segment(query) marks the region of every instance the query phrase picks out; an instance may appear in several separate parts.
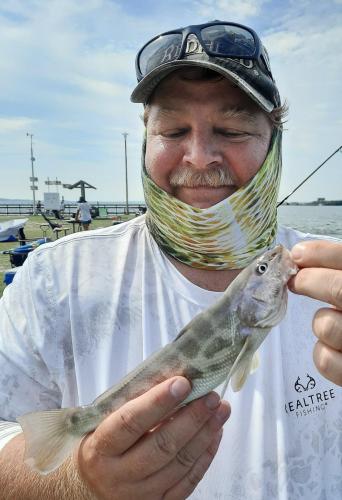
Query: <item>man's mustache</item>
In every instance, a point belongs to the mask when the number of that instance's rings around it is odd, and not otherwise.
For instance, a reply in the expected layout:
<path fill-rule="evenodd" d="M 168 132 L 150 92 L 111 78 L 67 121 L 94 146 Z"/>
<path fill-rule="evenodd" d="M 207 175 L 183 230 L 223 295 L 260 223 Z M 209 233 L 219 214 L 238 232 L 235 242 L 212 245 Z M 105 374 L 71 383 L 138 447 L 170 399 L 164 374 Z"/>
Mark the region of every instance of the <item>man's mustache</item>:
<path fill-rule="evenodd" d="M 232 186 L 236 184 L 232 177 L 227 168 L 220 166 L 212 166 L 205 170 L 200 170 L 187 166 L 176 168 L 170 175 L 169 180 L 171 187 L 185 187 L 189 188 L 204 187 L 216 188 L 226 186 Z"/>

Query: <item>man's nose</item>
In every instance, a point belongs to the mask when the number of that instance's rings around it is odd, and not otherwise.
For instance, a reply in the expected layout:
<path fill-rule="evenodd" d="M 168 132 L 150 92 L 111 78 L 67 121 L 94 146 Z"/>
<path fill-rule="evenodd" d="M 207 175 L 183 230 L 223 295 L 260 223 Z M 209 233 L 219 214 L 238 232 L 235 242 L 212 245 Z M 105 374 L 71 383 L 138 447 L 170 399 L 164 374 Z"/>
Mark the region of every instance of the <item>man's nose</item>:
<path fill-rule="evenodd" d="M 197 132 L 192 132 L 187 139 L 185 145 L 185 149 L 183 157 L 183 161 L 187 164 L 199 169 L 204 169 L 214 165 L 218 165 L 222 163 L 222 155 L 216 142 L 210 134 L 199 131 Z"/>

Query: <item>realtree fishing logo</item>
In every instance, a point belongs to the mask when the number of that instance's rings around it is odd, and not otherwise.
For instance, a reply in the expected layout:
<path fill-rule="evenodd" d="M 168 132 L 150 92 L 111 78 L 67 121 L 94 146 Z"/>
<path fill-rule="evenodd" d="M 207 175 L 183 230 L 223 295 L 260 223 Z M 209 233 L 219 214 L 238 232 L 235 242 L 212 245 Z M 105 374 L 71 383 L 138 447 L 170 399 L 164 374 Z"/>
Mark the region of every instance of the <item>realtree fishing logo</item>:
<path fill-rule="evenodd" d="M 308 380 L 306 386 L 304 381 L 304 386 L 300 381 L 300 377 L 298 377 L 296 382 L 294 385 L 295 390 L 300 393 L 301 392 L 305 392 L 311 389 L 315 388 L 316 384 L 315 380 L 308 374 L 307 373 L 307 378 Z"/>
<path fill-rule="evenodd" d="M 316 380 L 310 375 L 306 373 L 306 377 L 301 378 L 299 375 L 293 386 L 297 393 L 305 393 L 304 397 L 285 403 L 285 410 L 288 415 L 296 415 L 297 418 L 307 416 L 321 411 L 325 411 L 327 406 L 335 396 L 333 388 L 329 390 L 310 392 L 314 390 L 316 386 Z"/>

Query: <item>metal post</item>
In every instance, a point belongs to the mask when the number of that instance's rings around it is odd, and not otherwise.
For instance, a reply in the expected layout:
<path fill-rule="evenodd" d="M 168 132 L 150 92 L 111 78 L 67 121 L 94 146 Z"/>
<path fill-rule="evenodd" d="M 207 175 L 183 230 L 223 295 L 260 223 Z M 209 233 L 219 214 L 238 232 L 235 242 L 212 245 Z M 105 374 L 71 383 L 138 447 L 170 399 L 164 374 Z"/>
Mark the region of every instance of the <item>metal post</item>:
<path fill-rule="evenodd" d="M 32 176 L 30 180 L 31 182 L 31 187 L 33 199 L 33 214 L 36 215 L 37 213 L 36 208 L 35 191 L 37 188 L 36 184 L 35 186 L 36 179 L 34 173 L 34 163 L 35 159 L 33 155 L 33 146 L 32 142 L 33 134 L 28 133 L 26 134 L 29 138 L 30 136 L 31 150 L 31 166 Z"/>
<path fill-rule="evenodd" d="M 128 133 L 126 132 L 125 131 L 122 135 L 124 136 L 125 152 L 125 171 L 126 189 L 126 212 L 127 216 L 129 214 L 128 199 L 128 179 L 127 160 L 127 139 Z"/>

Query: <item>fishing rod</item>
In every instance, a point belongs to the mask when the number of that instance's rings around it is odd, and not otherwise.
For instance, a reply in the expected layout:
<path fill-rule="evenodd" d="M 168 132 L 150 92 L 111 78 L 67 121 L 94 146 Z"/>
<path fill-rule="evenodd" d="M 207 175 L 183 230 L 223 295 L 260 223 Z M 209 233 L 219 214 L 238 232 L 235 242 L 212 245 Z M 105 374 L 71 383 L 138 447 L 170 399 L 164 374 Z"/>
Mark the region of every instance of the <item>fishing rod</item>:
<path fill-rule="evenodd" d="M 281 205 L 293 194 L 313 175 L 315 173 L 329 160 L 338 152 L 342 152 L 342 146 L 340 146 L 314 170 L 296 187 L 293 191 L 280 202 L 277 204 L 277 208 Z"/>

